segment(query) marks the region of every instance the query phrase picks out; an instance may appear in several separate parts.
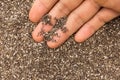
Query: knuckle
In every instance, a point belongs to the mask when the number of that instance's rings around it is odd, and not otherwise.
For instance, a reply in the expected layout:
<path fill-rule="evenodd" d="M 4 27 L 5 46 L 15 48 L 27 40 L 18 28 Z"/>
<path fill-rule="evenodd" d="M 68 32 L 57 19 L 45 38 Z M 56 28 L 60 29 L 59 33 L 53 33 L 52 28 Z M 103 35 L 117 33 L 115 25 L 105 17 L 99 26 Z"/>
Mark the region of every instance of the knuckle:
<path fill-rule="evenodd" d="M 94 2 L 95 2 L 101 6 L 104 6 L 106 3 L 107 2 L 109 1 L 107 0 L 94 0 Z"/>
<path fill-rule="evenodd" d="M 81 15 L 76 12 L 77 13 L 74 12 L 73 14 L 75 22 L 77 23 L 81 23 L 81 25 L 85 23 L 86 21 L 86 17 L 83 15 Z"/>
<path fill-rule="evenodd" d="M 71 9 L 68 4 L 69 3 L 67 3 L 63 1 L 58 2 L 60 3 L 62 7 L 63 7 L 69 11 L 71 11 Z"/>
<path fill-rule="evenodd" d="M 97 17 L 98 21 L 104 24 L 107 22 L 104 16 L 102 15 L 97 15 Z"/>

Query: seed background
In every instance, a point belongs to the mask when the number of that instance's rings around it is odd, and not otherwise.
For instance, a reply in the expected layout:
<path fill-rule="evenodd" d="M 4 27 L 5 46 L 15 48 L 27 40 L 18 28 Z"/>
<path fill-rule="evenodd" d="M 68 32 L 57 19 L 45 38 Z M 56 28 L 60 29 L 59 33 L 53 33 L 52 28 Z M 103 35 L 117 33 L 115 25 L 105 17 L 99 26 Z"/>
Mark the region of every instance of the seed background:
<path fill-rule="evenodd" d="M 108 23 L 89 39 L 83 43 L 75 43 L 72 36 L 60 47 L 56 49 L 51 49 L 47 47 L 44 43 L 36 43 L 32 40 L 31 35 L 30 35 L 33 29 L 36 24 L 34 24 L 28 20 L 28 14 L 32 1 L 33 0 L 0 0 L 0 80 L 75 80 L 119 80 L 120 78 L 120 25 L 120 17 L 119 17 Z"/>

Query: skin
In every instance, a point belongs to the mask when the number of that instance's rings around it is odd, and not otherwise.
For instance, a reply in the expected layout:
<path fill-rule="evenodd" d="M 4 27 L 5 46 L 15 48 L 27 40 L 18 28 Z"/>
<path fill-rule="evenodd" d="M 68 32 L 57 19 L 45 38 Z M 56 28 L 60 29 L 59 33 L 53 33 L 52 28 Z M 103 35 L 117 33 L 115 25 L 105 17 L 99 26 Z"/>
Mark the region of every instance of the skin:
<path fill-rule="evenodd" d="M 61 37 L 59 38 L 55 36 L 53 38 L 58 42 L 56 43 L 51 41 L 47 42 L 47 45 L 51 48 L 56 48 L 65 42 L 71 35 L 77 31 L 77 33 L 75 35 L 75 41 L 78 42 L 82 42 L 89 38 L 91 36 L 101 27 L 107 22 L 108 22 L 114 18 L 119 16 L 120 14 L 120 0 L 113 0 L 115 1 L 109 0 L 35 0 L 35 1 L 30 11 L 29 16 L 30 20 L 34 22 L 38 22 L 42 16 L 46 14 L 47 13 L 51 15 L 52 17 L 52 24 L 56 24 L 55 23 L 54 17 L 59 18 L 63 16 L 68 16 L 68 18 L 67 22 L 65 26 L 67 27 L 68 31 L 65 33 L 64 33 L 60 30 L 56 31 Z M 36 27 L 32 33 L 33 39 L 37 42 L 41 42 L 43 40 L 43 36 L 37 36 L 42 27 L 42 23 L 40 22 L 37 27 Z M 44 28 L 45 32 L 46 32 L 50 31 L 53 27 L 54 26 L 46 25 Z"/>

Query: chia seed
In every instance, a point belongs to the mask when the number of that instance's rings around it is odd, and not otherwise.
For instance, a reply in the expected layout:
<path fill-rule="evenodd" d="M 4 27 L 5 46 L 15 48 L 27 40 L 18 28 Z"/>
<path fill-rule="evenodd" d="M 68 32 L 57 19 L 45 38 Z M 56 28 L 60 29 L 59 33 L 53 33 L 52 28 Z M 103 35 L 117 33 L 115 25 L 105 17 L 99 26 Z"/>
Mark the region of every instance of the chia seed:
<path fill-rule="evenodd" d="M 60 37 L 56 31 L 53 35 L 54 36 Z"/>
<path fill-rule="evenodd" d="M 63 33 L 66 33 L 68 31 L 67 27 L 63 26 L 65 27 L 62 27 L 60 28 Z"/>
<path fill-rule="evenodd" d="M 52 30 L 43 34 L 45 42 L 46 41 L 50 41 L 51 40 L 55 42 L 55 40 L 53 40 L 53 36 L 58 36 L 58 33 L 56 33 L 57 28 L 53 28 Z"/>
<path fill-rule="evenodd" d="M 42 22 L 42 27 L 41 31 L 39 31 L 37 36 L 41 36 L 41 35 L 45 34 L 44 29 L 43 31 L 44 26 L 48 24 L 52 26 L 51 19 L 51 15 L 47 14 L 42 17 L 40 22 Z"/>
<path fill-rule="evenodd" d="M 62 27 L 66 24 L 67 18 L 67 16 L 62 17 L 58 19 L 56 17 L 55 20 L 55 25 L 53 25 L 53 29 L 52 30 L 48 32 L 44 32 L 43 28 L 44 28 L 44 25 L 48 25 L 46 24 L 52 25 L 51 20 L 51 16 L 48 14 L 47 14 L 41 18 L 41 20 L 43 27 L 40 32 L 39 31 L 39 35 L 43 35 L 44 37 L 45 42 L 46 41 L 50 41 L 55 42 L 57 41 L 53 39 L 53 36 L 61 37 L 58 35 L 59 34 L 55 32 L 59 29 L 61 29 L 64 33 L 67 32 L 67 28 L 66 27 Z"/>
<path fill-rule="evenodd" d="M 44 28 L 44 24 L 42 22 L 42 28 L 38 33 L 37 37 L 43 35 L 45 33 L 43 29 Z"/>
<path fill-rule="evenodd" d="M 59 19 L 55 18 L 56 22 L 54 26 L 55 27 L 59 28 L 65 25 L 67 20 L 67 16 L 63 17 L 62 17 Z"/>
<path fill-rule="evenodd" d="M 53 42 L 58 42 L 54 39 L 50 40 Z"/>
<path fill-rule="evenodd" d="M 51 20 L 51 15 L 47 14 L 45 15 L 41 18 L 41 20 L 42 24 L 47 25 L 47 24 L 52 25 Z"/>

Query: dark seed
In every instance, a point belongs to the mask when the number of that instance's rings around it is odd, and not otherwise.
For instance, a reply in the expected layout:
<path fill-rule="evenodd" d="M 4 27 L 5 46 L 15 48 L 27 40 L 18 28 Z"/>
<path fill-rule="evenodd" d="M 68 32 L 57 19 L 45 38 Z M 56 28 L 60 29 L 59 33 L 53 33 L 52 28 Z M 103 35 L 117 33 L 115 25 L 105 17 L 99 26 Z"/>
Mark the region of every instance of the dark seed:
<path fill-rule="evenodd" d="M 67 20 L 67 19 L 66 15 L 65 17 L 61 17 L 60 19 L 55 18 L 56 22 L 54 26 L 55 27 L 59 28 L 65 25 Z"/>
<path fill-rule="evenodd" d="M 58 35 L 59 34 L 55 32 L 53 35 L 54 36 L 61 37 Z"/>
<path fill-rule="evenodd" d="M 38 32 L 37 37 L 43 35 L 45 33 L 43 29 L 40 29 L 42 30 Z"/>
<path fill-rule="evenodd" d="M 42 28 L 40 32 L 39 32 L 37 36 L 45 35 L 45 33 L 43 29 L 45 25 L 50 24 L 48 25 L 52 25 L 51 22 L 51 16 L 48 14 L 44 15 L 41 19 L 42 24 Z"/>
<path fill-rule="evenodd" d="M 51 40 L 53 42 L 57 42 L 57 41 L 53 39 L 53 36 L 61 37 L 58 35 L 59 34 L 55 32 L 59 29 L 60 29 L 64 32 L 68 31 L 67 30 L 67 29 L 63 27 L 61 27 L 65 25 L 67 20 L 67 16 L 63 17 L 62 17 L 59 19 L 55 18 L 56 22 L 54 26 L 53 25 L 53 29 L 49 32 L 44 32 L 43 28 L 44 28 L 44 25 L 48 25 L 46 24 L 52 25 L 51 22 L 51 16 L 47 14 L 44 16 L 43 16 L 41 20 L 43 27 L 41 30 L 39 34 L 39 35 L 43 35 L 44 37 L 45 42 L 46 41 L 50 41 Z"/>
<path fill-rule="evenodd" d="M 37 37 L 43 35 L 45 33 L 43 29 L 44 28 L 44 24 L 42 22 L 42 28 L 38 33 Z"/>
<path fill-rule="evenodd" d="M 68 31 L 67 27 L 61 27 L 61 31 L 64 33 L 66 33 Z"/>
<path fill-rule="evenodd" d="M 58 42 L 54 39 L 50 40 L 53 42 Z"/>
<path fill-rule="evenodd" d="M 43 34 L 44 38 L 45 41 L 49 41 L 52 40 L 52 37 L 50 33 L 48 32 L 47 32 Z"/>
<path fill-rule="evenodd" d="M 45 15 L 41 18 L 41 22 L 45 25 L 50 24 L 48 25 L 52 25 L 51 20 L 51 16 L 48 14 Z"/>

